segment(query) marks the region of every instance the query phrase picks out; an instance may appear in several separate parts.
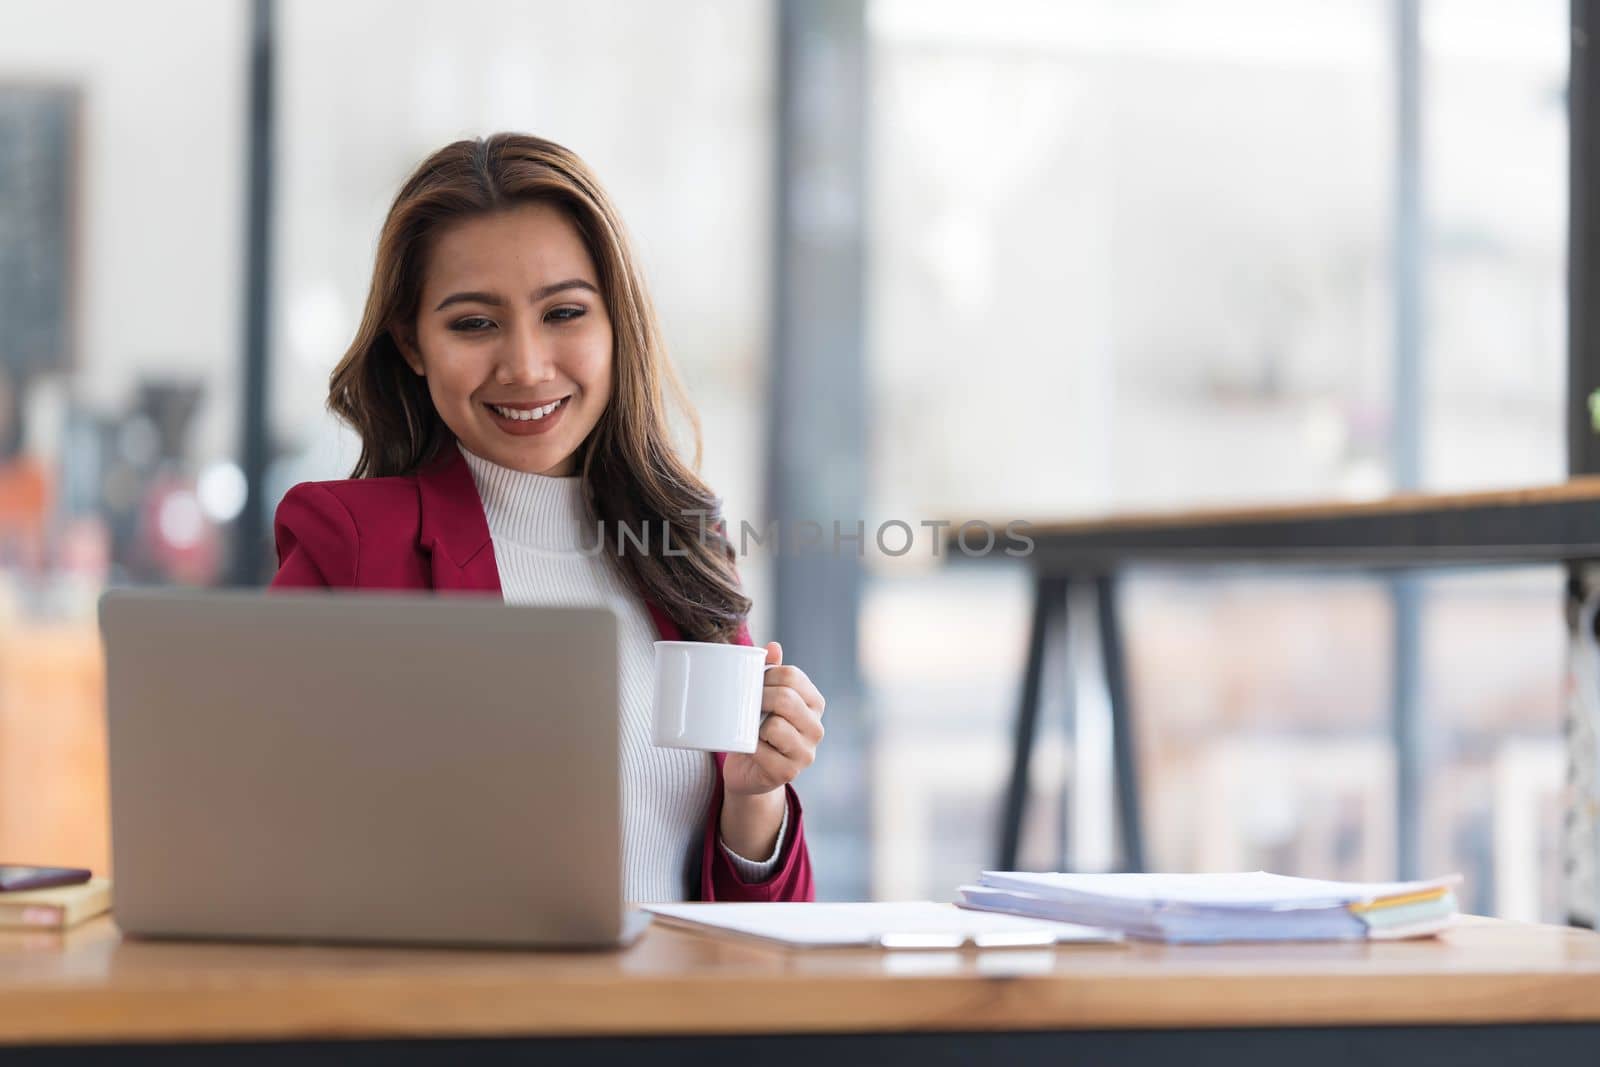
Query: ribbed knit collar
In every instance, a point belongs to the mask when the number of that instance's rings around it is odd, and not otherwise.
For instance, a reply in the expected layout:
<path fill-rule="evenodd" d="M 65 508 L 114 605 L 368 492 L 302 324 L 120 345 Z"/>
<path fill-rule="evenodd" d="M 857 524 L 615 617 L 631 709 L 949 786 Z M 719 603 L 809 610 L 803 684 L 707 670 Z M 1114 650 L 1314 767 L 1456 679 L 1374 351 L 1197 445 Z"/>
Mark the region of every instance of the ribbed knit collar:
<path fill-rule="evenodd" d="M 496 540 L 553 551 L 580 551 L 586 546 L 593 550 L 597 543 L 596 524 L 586 516 L 581 477 L 554 477 L 507 468 L 477 456 L 458 442 L 482 501 L 491 536 Z"/>

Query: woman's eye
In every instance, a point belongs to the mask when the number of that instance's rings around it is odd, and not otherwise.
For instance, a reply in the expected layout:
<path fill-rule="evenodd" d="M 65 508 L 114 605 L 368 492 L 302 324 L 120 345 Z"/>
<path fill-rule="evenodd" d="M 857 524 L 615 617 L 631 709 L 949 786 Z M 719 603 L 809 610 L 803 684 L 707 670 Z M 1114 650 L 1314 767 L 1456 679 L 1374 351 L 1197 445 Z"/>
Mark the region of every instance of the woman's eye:
<path fill-rule="evenodd" d="M 553 309 L 546 315 L 547 320 L 553 320 L 559 322 L 571 321 L 585 314 L 586 308 L 575 306 L 566 306 Z"/>
<path fill-rule="evenodd" d="M 493 327 L 492 321 L 482 316 L 470 316 L 458 320 L 451 324 L 451 329 L 460 332 L 478 332 Z"/>

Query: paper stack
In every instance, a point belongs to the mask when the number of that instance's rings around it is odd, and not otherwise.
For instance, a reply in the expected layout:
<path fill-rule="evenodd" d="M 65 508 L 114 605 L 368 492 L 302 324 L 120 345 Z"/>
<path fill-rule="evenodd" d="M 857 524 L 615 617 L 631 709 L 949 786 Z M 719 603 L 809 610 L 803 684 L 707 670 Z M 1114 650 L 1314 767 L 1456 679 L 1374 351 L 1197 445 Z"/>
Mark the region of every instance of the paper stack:
<path fill-rule="evenodd" d="M 1460 875 L 1425 881 L 1374 883 L 1332 882 L 1257 872 L 1222 874 L 1088 874 L 984 872 L 978 885 L 962 886 L 962 906 L 1119 930 L 1132 938 L 1176 942 L 1397 939 L 1431 935 L 1447 927 L 1458 910 L 1454 890 Z"/>

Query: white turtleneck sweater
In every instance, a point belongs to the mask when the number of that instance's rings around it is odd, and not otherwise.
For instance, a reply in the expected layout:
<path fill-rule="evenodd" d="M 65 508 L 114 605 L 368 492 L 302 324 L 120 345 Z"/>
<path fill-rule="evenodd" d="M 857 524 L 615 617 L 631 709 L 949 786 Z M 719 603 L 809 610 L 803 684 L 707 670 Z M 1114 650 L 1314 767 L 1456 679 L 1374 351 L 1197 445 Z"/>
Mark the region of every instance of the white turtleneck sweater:
<path fill-rule="evenodd" d="M 696 873 L 716 771 L 709 753 L 654 747 L 650 737 L 656 628 L 640 597 L 627 588 L 604 552 L 595 550 L 597 528 L 585 515 L 580 477 L 549 477 L 513 470 L 483 459 L 461 448 L 483 503 L 505 602 L 538 605 L 610 605 L 619 617 L 619 723 L 622 805 L 624 898 L 633 902 L 665 902 L 685 899 Z M 721 846 L 745 882 L 760 882 L 773 875 L 787 828 L 787 810 L 773 854 L 761 863 L 746 859 Z"/>

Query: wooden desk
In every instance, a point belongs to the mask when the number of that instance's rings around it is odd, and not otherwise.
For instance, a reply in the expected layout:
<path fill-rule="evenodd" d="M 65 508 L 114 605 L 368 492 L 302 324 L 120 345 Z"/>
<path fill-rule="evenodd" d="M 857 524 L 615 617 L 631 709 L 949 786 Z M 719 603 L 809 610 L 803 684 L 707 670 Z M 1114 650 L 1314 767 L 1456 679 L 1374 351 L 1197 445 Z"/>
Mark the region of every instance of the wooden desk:
<path fill-rule="evenodd" d="M 229 1062 L 456 1063 L 465 1059 L 546 1053 L 564 1061 L 798 1064 L 995 1061 L 1070 1063 L 1266 1063 L 1406 1063 L 1592 1062 L 1600 1048 L 1600 934 L 1472 918 L 1440 939 L 1386 944 L 1163 946 L 1142 944 L 976 952 L 799 952 L 655 927 L 632 950 L 600 954 L 549 954 L 122 941 L 108 918 L 65 937 L 0 935 L 0 1047 L 0 1062 L 214 1062 L 221 1042 L 251 1043 L 228 1051 Z"/>
<path fill-rule="evenodd" d="M 1141 870 L 1145 865 L 1134 746 L 1116 589 L 1117 577 L 1132 565 L 1201 566 L 1236 565 L 1389 571 L 1430 567 L 1569 563 L 1600 559 L 1600 477 L 1587 477 L 1549 486 L 1491 492 L 1398 495 L 1381 500 L 1126 514 L 1067 520 L 1032 520 L 1020 530 L 1035 542 L 1025 561 L 1034 573 L 1034 605 L 996 866 L 1007 870 L 1016 866 L 1047 643 L 1066 641 L 1069 589 L 1074 584 L 1094 587 L 1098 636 L 1111 711 L 1117 822 L 1124 869 Z M 1418 795 L 1421 757 L 1416 750 L 1413 686 L 1397 683 L 1393 713 L 1397 750 L 1397 790 L 1406 811 L 1416 806 L 1404 799 Z M 975 526 L 962 545 L 960 521 L 951 524 L 945 552 L 953 562 L 972 557 L 1004 558 L 1020 544 L 1004 535 L 1010 519 L 981 520 L 996 536 L 990 545 Z M 1419 830 L 1414 821 L 1400 825 L 1400 874 L 1407 878 Z"/>
<path fill-rule="evenodd" d="M 1360 502 L 1307 502 L 1285 505 L 1128 513 L 1076 519 L 1032 521 L 1023 531 L 1037 542 L 1028 561 L 1042 573 L 1057 576 L 1080 575 L 1131 562 L 1183 564 L 1288 562 L 1314 566 L 1435 566 L 1460 564 L 1557 562 L 1600 555 L 1600 477 L 1587 477 L 1547 486 L 1471 493 L 1407 494 Z M 976 531 L 967 538 L 970 549 L 978 548 Z M 993 551 L 999 555 L 1008 545 L 1003 537 Z M 997 532 L 1005 529 L 1005 521 L 991 521 Z M 953 540 L 951 552 L 965 556 Z"/>

